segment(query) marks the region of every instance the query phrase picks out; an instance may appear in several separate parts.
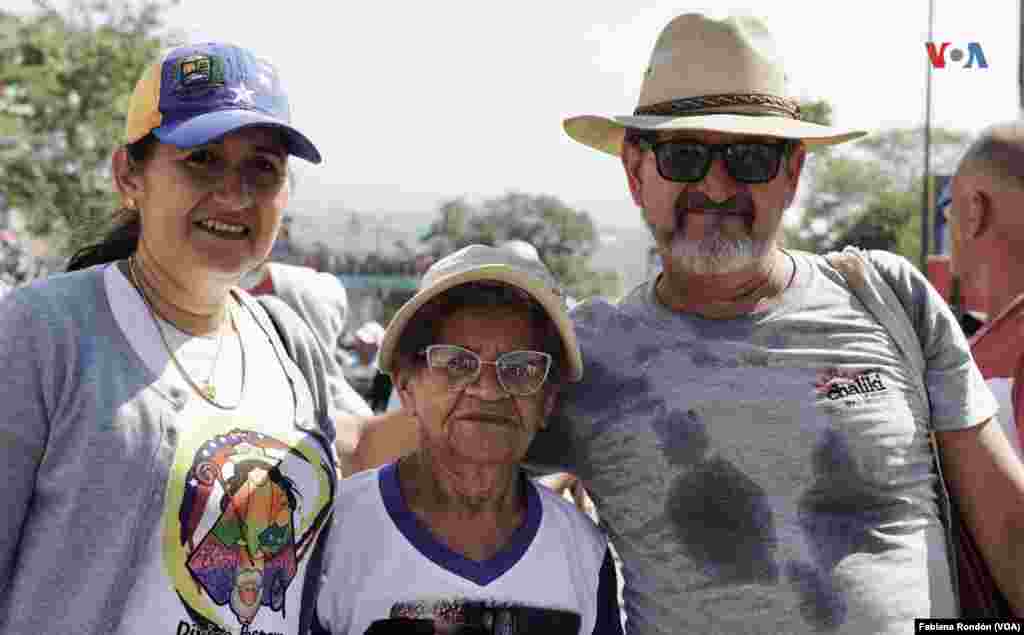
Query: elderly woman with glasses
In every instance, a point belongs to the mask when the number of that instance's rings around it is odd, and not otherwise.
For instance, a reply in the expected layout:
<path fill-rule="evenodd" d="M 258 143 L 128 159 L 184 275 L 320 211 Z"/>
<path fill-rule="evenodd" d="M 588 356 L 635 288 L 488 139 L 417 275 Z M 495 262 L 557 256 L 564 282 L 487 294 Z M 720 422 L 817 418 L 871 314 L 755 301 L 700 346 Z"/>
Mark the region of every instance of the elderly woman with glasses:
<path fill-rule="evenodd" d="M 396 462 L 358 474 L 342 483 L 336 505 L 338 521 L 328 544 L 325 582 L 318 604 L 318 625 L 330 633 L 354 634 L 396 632 L 621 633 L 614 566 L 605 539 L 593 522 L 563 499 L 527 479 L 519 466 L 533 437 L 552 410 L 561 384 L 582 378 L 582 358 L 557 285 L 543 263 L 500 249 L 473 244 L 436 263 L 424 276 L 419 292 L 399 310 L 388 328 L 380 352 L 380 368 L 392 375 L 405 409 L 416 421 L 420 448 Z"/>

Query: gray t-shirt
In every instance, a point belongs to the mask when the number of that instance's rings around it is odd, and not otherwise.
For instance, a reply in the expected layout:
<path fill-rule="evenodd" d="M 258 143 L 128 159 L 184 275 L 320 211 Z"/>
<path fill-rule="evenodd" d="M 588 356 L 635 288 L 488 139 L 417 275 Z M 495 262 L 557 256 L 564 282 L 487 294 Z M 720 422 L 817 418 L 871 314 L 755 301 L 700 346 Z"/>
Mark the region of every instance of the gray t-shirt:
<path fill-rule="evenodd" d="M 653 282 L 642 285 L 617 305 L 597 300 L 580 306 L 573 314 L 585 361 L 584 381 L 567 387 L 560 411 L 531 447 L 532 463 L 573 471 L 583 478 L 624 564 L 624 599 L 629 633 L 908 633 L 915 617 L 955 615 L 956 608 L 937 503 L 928 429 L 953 430 L 978 424 L 994 415 L 996 406 L 968 352 L 968 345 L 944 301 L 906 260 L 874 251 L 875 262 L 889 272 L 918 332 L 927 364 L 926 381 L 932 408 L 931 423 L 895 344 L 821 257 L 797 253 L 798 275 L 778 306 L 766 312 L 723 321 L 670 312 L 655 299 Z"/>

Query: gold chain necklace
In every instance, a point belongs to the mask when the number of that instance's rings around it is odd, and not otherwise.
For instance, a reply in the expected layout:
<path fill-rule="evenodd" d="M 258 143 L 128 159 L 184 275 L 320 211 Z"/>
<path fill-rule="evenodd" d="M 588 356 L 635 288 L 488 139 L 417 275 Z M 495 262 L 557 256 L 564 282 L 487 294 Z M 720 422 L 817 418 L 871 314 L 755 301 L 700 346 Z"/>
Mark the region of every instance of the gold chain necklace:
<path fill-rule="evenodd" d="M 228 320 L 238 335 L 239 345 L 241 353 L 241 385 L 239 397 L 237 402 L 229 405 L 216 401 L 216 390 L 213 384 L 216 365 L 219 357 L 223 338 L 223 322 L 221 326 L 220 339 L 216 356 L 208 379 L 202 386 L 198 385 L 181 363 L 167 340 L 162 326 L 144 288 L 140 283 L 135 270 L 134 256 L 128 258 L 129 271 L 133 283 L 139 292 L 158 332 L 161 342 L 176 368 L 190 386 L 199 396 L 212 405 L 223 410 L 234 410 L 239 406 L 244 398 L 246 383 L 246 355 L 242 336 L 237 326 L 230 303 L 227 307 Z"/>
<path fill-rule="evenodd" d="M 216 398 L 215 377 L 215 372 L 223 346 L 224 332 L 223 323 L 218 334 L 218 340 L 216 352 L 209 372 L 206 381 L 202 383 L 201 388 L 211 398 Z M 229 318 L 232 319 L 231 326 L 235 329 L 235 325 L 229 308 Z"/>

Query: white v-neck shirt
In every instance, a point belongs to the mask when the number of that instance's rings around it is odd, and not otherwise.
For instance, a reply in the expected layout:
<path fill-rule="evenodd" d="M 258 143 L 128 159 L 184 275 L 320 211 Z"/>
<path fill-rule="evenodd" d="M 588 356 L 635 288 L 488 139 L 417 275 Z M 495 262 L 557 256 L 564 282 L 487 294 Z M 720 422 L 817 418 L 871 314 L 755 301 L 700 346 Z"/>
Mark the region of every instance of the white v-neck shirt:
<path fill-rule="evenodd" d="M 498 553 L 486 561 L 474 561 L 448 548 L 409 508 L 401 492 L 395 463 L 362 472 L 340 482 L 337 506 L 340 512 L 329 536 L 323 586 L 317 604 L 318 628 L 339 635 L 362 635 L 375 621 L 398 618 L 434 620 L 448 626 L 469 622 L 481 612 L 491 612 L 499 622 L 503 611 L 544 613 L 548 609 L 577 615 L 580 635 L 622 634 L 611 558 L 605 536 L 588 517 L 553 492 L 524 479 L 524 492 L 527 504 L 524 521 Z M 538 627 L 537 633 L 571 632 Z M 495 622 L 492 632 L 507 632 Z M 549 624 L 539 617 L 534 624 Z"/>

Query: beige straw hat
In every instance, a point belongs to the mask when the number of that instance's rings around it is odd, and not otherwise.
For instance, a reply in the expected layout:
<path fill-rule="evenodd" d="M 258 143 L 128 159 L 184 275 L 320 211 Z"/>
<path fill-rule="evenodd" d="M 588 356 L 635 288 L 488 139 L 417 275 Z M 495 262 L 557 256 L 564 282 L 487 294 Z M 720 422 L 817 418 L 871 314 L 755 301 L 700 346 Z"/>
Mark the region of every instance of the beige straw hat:
<path fill-rule="evenodd" d="M 558 283 L 545 265 L 538 259 L 521 254 L 512 249 L 477 245 L 468 246 L 447 256 L 430 267 L 421 280 L 418 292 L 400 308 L 388 325 L 380 348 L 379 369 L 390 374 L 394 366 L 397 346 L 405 328 L 423 305 L 448 290 L 459 285 L 480 281 L 500 282 L 521 289 L 539 303 L 556 327 L 561 337 L 568 359 L 569 381 L 578 382 L 583 376 L 583 362 L 573 326 L 567 312 L 565 297 Z"/>
<path fill-rule="evenodd" d="M 587 115 L 568 118 L 563 123 L 564 129 L 574 140 L 615 156 L 620 154 L 625 129 L 710 131 L 800 140 L 809 146 L 837 144 L 863 136 L 866 132 L 825 126 L 800 120 L 798 102 L 786 96 L 784 72 L 774 53 L 771 35 L 762 29 L 734 18 L 718 21 L 696 13 L 675 17 L 664 29 L 657 40 L 644 76 L 637 106 L 632 116 L 607 116 Z"/>

